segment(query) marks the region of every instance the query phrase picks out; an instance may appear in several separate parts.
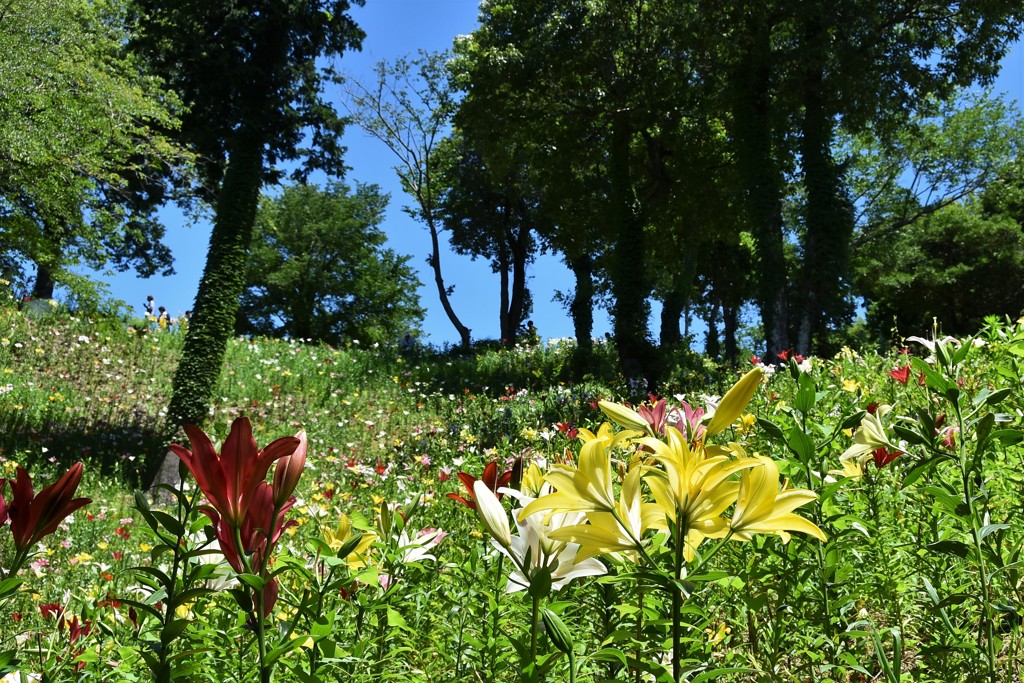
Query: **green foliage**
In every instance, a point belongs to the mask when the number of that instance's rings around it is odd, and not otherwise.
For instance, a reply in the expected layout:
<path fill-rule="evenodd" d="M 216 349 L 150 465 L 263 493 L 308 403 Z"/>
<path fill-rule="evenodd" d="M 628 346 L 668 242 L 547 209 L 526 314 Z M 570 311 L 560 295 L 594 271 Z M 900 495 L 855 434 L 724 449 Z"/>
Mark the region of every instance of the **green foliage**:
<path fill-rule="evenodd" d="M 280 196 L 263 200 L 257 220 L 235 331 L 239 334 L 295 338 L 337 345 L 355 339 L 365 344 L 393 342 L 408 332 L 416 332 L 423 313 L 416 294 L 420 284 L 405 257 L 383 247 L 387 237 L 379 228 L 388 199 L 376 186 L 359 185 L 354 193 L 341 184 L 333 184 L 324 190 L 306 184 L 287 187 Z"/>
<path fill-rule="evenodd" d="M 894 322 L 901 333 L 921 335 L 932 328 L 936 319 L 945 334 L 961 335 L 979 328 L 987 314 L 1018 316 L 1024 309 L 1024 290 L 1019 286 L 1024 279 L 1024 230 L 1011 216 L 984 211 L 983 200 L 970 200 L 948 206 L 900 230 L 871 241 L 858 250 L 857 286 L 868 302 L 868 322 L 878 338 L 884 338 Z"/>
<path fill-rule="evenodd" d="M 124 53 L 129 34 L 123 1 L 87 2 L 76 0 L 11 1 L 0 8 L 0 92 L 0 219 L 3 223 L 4 250 L 0 257 L 1 276 L 23 287 L 33 274 L 24 269 L 29 264 L 41 267 L 42 295 L 48 299 L 55 281 L 81 296 L 95 295 L 93 282 L 74 274 L 75 267 L 134 269 L 142 276 L 172 272 L 170 251 L 160 242 L 164 232 L 154 212 L 169 190 L 159 178 L 161 169 L 173 167 L 179 174 L 186 169 L 190 158 L 169 135 L 178 126 L 179 100 L 133 55 Z"/>

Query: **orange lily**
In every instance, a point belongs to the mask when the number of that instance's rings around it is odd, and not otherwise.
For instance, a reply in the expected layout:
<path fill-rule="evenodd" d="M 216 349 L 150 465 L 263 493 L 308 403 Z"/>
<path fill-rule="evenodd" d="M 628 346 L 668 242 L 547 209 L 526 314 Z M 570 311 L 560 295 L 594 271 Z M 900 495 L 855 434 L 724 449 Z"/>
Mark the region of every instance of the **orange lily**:
<path fill-rule="evenodd" d="M 186 425 L 185 429 L 192 447 L 191 452 L 178 444 L 172 444 L 168 447 L 185 463 L 210 503 L 233 529 L 241 527 L 260 483 L 264 482 L 273 462 L 286 456 L 290 456 L 301 450 L 303 464 L 305 453 L 305 434 L 277 439 L 260 451 L 253 437 L 251 425 L 247 418 L 241 417 L 235 420 L 219 454 L 206 434 L 196 426 Z"/>

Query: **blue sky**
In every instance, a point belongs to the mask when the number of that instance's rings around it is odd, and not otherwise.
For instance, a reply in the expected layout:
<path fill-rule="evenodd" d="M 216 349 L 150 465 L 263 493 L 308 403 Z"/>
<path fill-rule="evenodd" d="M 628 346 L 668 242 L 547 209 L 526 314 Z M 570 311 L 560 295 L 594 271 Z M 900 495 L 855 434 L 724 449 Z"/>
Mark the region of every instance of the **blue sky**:
<path fill-rule="evenodd" d="M 365 7 L 355 7 L 351 15 L 367 34 L 362 52 L 344 54 L 338 68 L 358 79 L 371 81 L 373 66 L 380 61 L 410 55 L 421 49 L 432 51 L 447 49 L 457 35 L 470 33 L 476 26 L 478 0 L 368 0 Z M 437 345 L 456 342 L 459 338 L 442 310 L 425 260 L 430 248 L 428 231 L 400 210 L 409 202 L 396 180 L 392 155 L 381 143 L 352 126 L 345 134 L 346 164 L 352 168 L 345 181 L 379 184 L 392 198 L 382 227 L 389 237 L 389 246 L 399 253 L 413 256 L 410 263 L 418 269 L 423 286 L 420 290 L 421 302 L 428 311 L 423 326 L 425 340 Z M 101 277 L 109 284 L 111 296 L 127 302 L 138 315 L 149 293 L 174 316 L 192 307 L 206 257 L 210 228 L 203 220 L 189 226 L 179 211 L 169 207 L 161 213 L 168 228 L 167 243 L 174 255 L 176 276 L 141 279 L 127 273 Z M 486 263 L 448 252 L 442 254 L 442 269 L 447 283 L 456 285 L 451 303 L 464 324 L 471 328 L 474 340 L 498 337 L 499 282 Z M 573 336 L 572 322 L 562 305 L 552 300 L 556 291 L 571 292 L 574 278 L 557 258 L 541 255 L 530 271 L 534 308 L 532 317 L 543 339 Z M 1024 45 L 1018 43 L 1006 60 L 994 91 L 1005 92 L 1024 102 Z M 594 333 L 599 337 L 611 328 L 606 313 L 597 310 Z"/>

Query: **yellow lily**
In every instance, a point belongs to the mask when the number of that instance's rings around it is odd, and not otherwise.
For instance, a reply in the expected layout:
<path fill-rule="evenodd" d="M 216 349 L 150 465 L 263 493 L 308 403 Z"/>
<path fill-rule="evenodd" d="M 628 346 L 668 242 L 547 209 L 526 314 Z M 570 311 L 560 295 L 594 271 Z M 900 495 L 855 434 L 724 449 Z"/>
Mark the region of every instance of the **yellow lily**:
<path fill-rule="evenodd" d="M 744 471 L 741 476 L 738 499 L 731 521 L 732 538 L 742 541 L 749 541 L 754 533 L 778 534 L 785 544 L 790 540 L 790 531 L 803 532 L 825 542 L 827 538 L 818 526 L 791 511 L 818 498 L 814 492 L 804 489 L 779 489 L 779 473 L 775 461 L 763 456 L 756 456 L 759 466 Z"/>
<path fill-rule="evenodd" d="M 663 525 L 663 515 L 656 505 L 642 501 L 641 480 L 643 469 L 635 466 L 627 475 L 623 483 L 620 500 L 616 504 L 614 514 L 610 511 L 587 511 L 588 524 L 576 524 L 551 531 L 548 535 L 551 539 L 579 544 L 580 549 L 576 557 L 577 562 L 600 554 L 616 552 L 636 552 L 644 533 L 649 529 Z"/>
<path fill-rule="evenodd" d="M 326 527 L 323 531 L 324 541 L 336 554 L 353 535 L 353 527 L 347 515 L 342 514 L 337 527 L 334 531 Z M 368 532 L 363 532 L 359 542 L 354 550 L 348 555 L 347 560 L 350 570 L 356 571 L 365 567 L 369 556 L 369 549 L 377 539 L 376 533 Z"/>
<path fill-rule="evenodd" d="M 603 413 L 610 419 L 624 429 L 638 431 L 644 433 L 650 433 L 650 428 L 649 423 L 637 412 L 623 405 L 609 401 L 601 400 L 598 404 Z"/>
<path fill-rule="evenodd" d="M 706 439 L 711 437 L 727 428 L 741 416 L 762 380 L 763 372 L 760 366 L 757 366 L 743 376 L 726 394 L 721 400 L 706 430 Z"/>
<path fill-rule="evenodd" d="M 518 519 L 522 521 L 538 511 L 552 511 L 556 512 L 614 510 L 616 503 L 613 488 L 613 475 L 609 450 L 602 439 L 594 439 L 585 443 L 581 449 L 577 468 L 559 467 L 548 472 L 545 478 L 557 491 L 541 497 L 528 504 L 519 514 Z"/>
<path fill-rule="evenodd" d="M 685 520 L 686 528 L 679 531 L 685 536 L 685 554 L 688 561 L 693 559 L 695 548 L 707 537 L 725 536 L 728 526 L 722 515 L 729 506 L 736 501 L 740 483 L 728 479 L 738 471 L 755 467 L 759 464 L 756 459 L 744 457 L 741 447 L 733 445 L 732 450 L 721 447 L 714 448 L 715 455 L 710 455 L 701 445 L 692 449 L 682 434 L 671 426 L 666 430 L 667 443 L 651 438 L 637 440 L 654 451 L 654 458 L 665 468 L 661 474 L 648 477 L 647 482 L 658 506 L 669 521 Z M 735 453 L 741 457 L 730 457 Z"/>
<path fill-rule="evenodd" d="M 600 441 L 604 444 L 606 448 L 613 450 L 621 445 L 626 444 L 636 437 L 641 436 L 646 432 L 630 429 L 624 429 L 616 432 L 611 423 L 605 422 L 599 428 L 596 434 L 585 428 L 580 428 L 578 438 L 585 444 L 595 440 Z"/>

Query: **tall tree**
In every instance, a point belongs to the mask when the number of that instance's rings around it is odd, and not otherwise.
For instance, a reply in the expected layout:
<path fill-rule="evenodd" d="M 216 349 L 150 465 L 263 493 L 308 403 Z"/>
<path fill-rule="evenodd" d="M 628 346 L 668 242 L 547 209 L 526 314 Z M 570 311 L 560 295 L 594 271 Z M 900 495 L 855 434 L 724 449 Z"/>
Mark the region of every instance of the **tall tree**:
<path fill-rule="evenodd" d="M 456 134 L 444 141 L 441 166 L 443 170 L 443 191 L 439 202 L 444 224 L 450 233 L 452 246 L 459 253 L 488 259 L 500 280 L 500 339 L 507 345 L 515 345 L 520 329 L 531 311 L 531 298 L 527 283 L 527 268 L 535 260 L 537 241 L 534 231 L 540 221 L 537 192 L 530 187 L 522 167 L 497 177 L 483 160 L 480 154 L 468 145 L 463 137 Z"/>
<path fill-rule="evenodd" d="M 454 102 L 445 67 L 446 55 L 422 53 L 414 59 L 399 59 L 394 64 L 381 63 L 376 66 L 377 82 L 361 83 L 350 79 L 343 84 L 351 114 L 356 123 L 387 146 L 399 161 L 395 169 L 403 188 L 414 199 L 415 205 L 404 210 L 426 227 L 431 238 L 431 252 L 428 258 L 440 302 L 448 318 L 458 333 L 463 347 L 469 348 L 471 330 L 462 323 L 450 301 L 454 286 L 445 284 L 441 264 L 441 236 L 446 230 L 442 220 L 439 201 L 443 188 L 438 175 L 438 146 L 449 129 Z"/>
<path fill-rule="evenodd" d="M 455 121 L 492 168 L 529 166 L 544 193 L 544 212 L 554 216 L 563 200 L 591 204 L 582 220 L 571 221 L 554 233 L 564 244 L 551 242 L 589 283 L 599 255 L 610 284 L 615 341 L 625 373 L 637 379 L 655 372 L 647 323 L 652 282 L 647 261 L 652 206 L 665 199 L 671 180 L 665 172 L 668 136 L 675 131 L 680 114 L 680 90 L 690 71 L 682 49 L 667 59 L 666 45 L 681 45 L 679 16 L 676 3 L 640 0 L 625 3 L 534 0 L 527 2 L 490 2 L 481 9 L 481 28 L 456 44 L 457 59 L 452 63 L 465 94 Z M 568 228 L 570 224 L 583 228 L 574 236 Z M 593 227 L 601 229 L 592 240 Z"/>
<path fill-rule="evenodd" d="M 361 0 L 253 0 L 242 5 L 226 0 L 135 0 L 137 31 L 133 45 L 167 81 L 189 108 L 182 120 L 182 138 L 201 159 L 202 195 L 214 206 L 215 216 L 206 264 L 193 309 L 183 355 L 174 378 L 174 392 L 167 415 L 177 423 L 200 423 L 207 413 L 210 396 L 219 377 L 226 344 L 232 332 L 243 287 L 254 220 L 263 182 L 280 179 L 279 162 L 299 160 L 299 178 L 318 167 L 335 176 L 344 174 L 339 139 L 344 122 L 322 96 L 324 78 L 332 73 L 321 60 L 359 46 L 364 35 L 347 13 L 353 3 L 361 5 Z"/>
<path fill-rule="evenodd" d="M 33 296 L 51 299 L 56 283 L 67 285 L 73 298 L 93 297 L 89 279 L 74 274 L 74 266 L 133 268 L 142 276 L 171 271 L 170 253 L 161 242 L 163 228 L 156 219 L 154 196 L 162 199 L 165 189 L 164 168 L 185 169 L 188 156 L 166 136 L 177 124 L 178 99 L 145 71 L 138 59 L 123 50 L 128 36 L 123 3 L 93 3 L 74 0 L 9 0 L 0 7 L 0 172 L 0 233 L 3 243 L 2 267 L 6 278 L 25 286 L 31 275 L 24 268 L 26 261 L 37 266 Z"/>
<path fill-rule="evenodd" d="M 309 339 L 337 345 L 349 339 L 367 343 L 389 343 L 417 330 L 423 314 L 416 295 L 420 284 L 406 257 L 384 247 L 387 237 L 379 227 L 389 198 L 375 186 L 359 185 L 354 192 L 335 182 L 324 189 L 309 185 L 290 185 L 277 197 L 264 197 L 257 215 L 250 260 L 236 325 L 236 333 Z"/>

